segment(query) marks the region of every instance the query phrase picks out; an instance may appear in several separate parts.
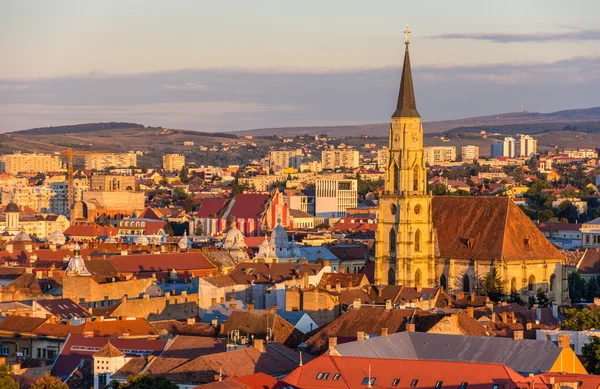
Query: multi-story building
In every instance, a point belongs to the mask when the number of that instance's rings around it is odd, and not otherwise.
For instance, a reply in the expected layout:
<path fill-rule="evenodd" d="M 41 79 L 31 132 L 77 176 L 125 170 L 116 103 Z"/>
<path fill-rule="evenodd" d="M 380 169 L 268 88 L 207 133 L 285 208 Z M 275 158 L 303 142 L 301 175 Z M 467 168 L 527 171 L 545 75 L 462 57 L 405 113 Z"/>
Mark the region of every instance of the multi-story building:
<path fill-rule="evenodd" d="M 291 190 L 286 192 L 286 199 L 289 206 L 290 210 L 298 210 L 309 214 L 314 216 L 315 210 L 315 200 L 314 196 L 309 196 L 309 195 L 298 190 Z"/>
<path fill-rule="evenodd" d="M 479 158 L 479 148 L 478 146 L 470 145 L 466 145 L 468 146 L 463 146 L 461 149 L 461 153 L 462 161 L 471 163 Z"/>
<path fill-rule="evenodd" d="M 110 167 L 121 168 L 126 168 L 132 166 L 137 166 L 137 155 L 134 153 L 94 153 L 85 155 L 85 170 L 103 170 Z"/>
<path fill-rule="evenodd" d="M 597 149 L 593 148 L 579 148 L 575 149 L 565 148 L 560 152 L 570 158 L 586 159 L 590 159 L 597 158 L 598 154 Z"/>
<path fill-rule="evenodd" d="M 294 168 L 299 169 L 302 161 L 302 149 L 297 149 L 295 150 L 289 150 L 271 151 L 269 157 L 269 167 L 275 171 L 290 168 Z"/>
<path fill-rule="evenodd" d="M 383 147 L 377 151 L 377 163 L 378 167 L 382 172 L 385 168 L 387 159 L 388 149 L 387 147 Z"/>
<path fill-rule="evenodd" d="M 347 208 L 355 208 L 357 205 L 357 180 L 338 180 L 316 179 L 315 204 L 315 216 L 323 218 L 345 217 Z"/>
<path fill-rule="evenodd" d="M 537 140 L 528 135 L 521 135 L 518 142 L 519 150 L 519 157 L 530 157 L 537 153 Z"/>
<path fill-rule="evenodd" d="M 163 157 L 163 169 L 166 171 L 180 171 L 185 165 L 185 156 L 182 154 L 164 154 Z"/>
<path fill-rule="evenodd" d="M 451 162 L 456 160 L 456 147 L 452 146 L 432 146 L 428 147 L 424 147 L 425 159 L 426 163 L 431 166 L 440 163 Z"/>
<path fill-rule="evenodd" d="M 5 172 L 15 175 L 21 172 L 33 172 L 38 173 L 53 172 L 57 172 L 62 169 L 62 165 L 58 155 L 44 154 L 26 154 L 17 153 L 13 154 L 4 155 L 5 165 Z"/>
<path fill-rule="evenodd" d="M 509 158 L 515 158 L 517 155 L 517 143 L 514 137 L 505 137 L 503 143 L 503 156 Z"/>
<path fill-rule="evenodd" d="M 60 182 L 50 182 L 49 187 L 54 193 L 50 200 L 50 212 L 59 215 L 69 216 L 68 197 L 68 181 L 62 181 Z M 87 178 L 76 178 L 73 183 L 74 195 L 74 201 L 82 200 L 83 192 L 90 190 L 89 181 Z"/>
<path fill-rule="evenodd" d="M 492 158 L 499 158 L 499 157 L 503 156 L 504 147 L 504 143 L 502 142 L 497 142 L 490 145 L 490 154 Z"/>
<path fill-rule="evenodd" d="M 50 200 L 54 195 L 54 193 L 50 187 L 46 186 L 5 186 L 1 188 L 1 200 L 2 205 L 8 205 L 11 201 L 22 207 L 28 207 L 38 212 L 44 213 L 49 212 L 50 206 Z"/>
<path fill-rule="evenodd" d="M 118 192 L 123 191 L 136 191 L 136 180 L 135 176 L 127 175 L 94 174 L 91 178 L 91 190 L 96 191 L 114 191 Z"/>
<path fill-rule="evenodd" d="M 345 150 L 330 150 L 322 151 L 322 168 L 334 170 L 340 167 L 344 168 L 353 169 L 359 166 L 359 152 L 356 150 L 347 149 Z"/>

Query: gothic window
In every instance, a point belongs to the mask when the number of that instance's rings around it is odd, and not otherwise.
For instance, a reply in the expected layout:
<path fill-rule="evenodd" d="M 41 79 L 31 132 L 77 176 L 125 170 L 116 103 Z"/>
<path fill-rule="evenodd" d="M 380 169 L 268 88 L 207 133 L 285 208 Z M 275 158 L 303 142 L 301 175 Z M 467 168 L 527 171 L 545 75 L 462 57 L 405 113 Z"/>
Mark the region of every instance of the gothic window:
<path fill-rule="evenodd" d="M 446 276 L 442 274 L 440 277 L 440 287 L 444 289 L 445 291 L 447 288 L 447 281 Z"/>
<path fill-rule="evenodd" d="M 422 274 L 420 269 L 416 269 L 418 270 L 415 273 L 415 286 L 420 286 L 422 281 Z"/>
<path fill-rule="evenodd" d="M 393 182 L 395 194 L 400 192 L 400 174 L 398 165 L 395 162 L 393 165 Z"/>
<path fill-rule="evenodd" d="M 515 277 L 514 276 L 511 280 L 511 292 L 516 292 L 517 290 L 517 281 Z"/>
<path fill-rule="evenodd" d="M 420 252 L 421 250 L 421 234 L 419 229 L 418 229 L 415 234 L 414 244 L 414 248 L 416 252 Z"/>
<path fill-rule="evenodd" d="M 552 274 L 550 278 L 550 282 L 549 287 L 550 292 L 553 292 L 554 290 L 554 284 L 556 280 L 556 275 L 554 274 Z"/>
<path fill-rule="evenodd" d="M 536 279 L 534 275 L 532 275 L 534 274 L 530 275 L 528 283 L 528 290 L 531 291 L 535 291 L 535 287 Z"/>
<path fill-rule="evenodd" d="M 413 189 L 414 191 L 418 191 L 419 189 L 419 167 L 417 166 L 415 166 L 413 173 Z"/>
<path fill-rule="evenodd" d="M 470 293 L 470 280 L 468 275 L 466 273 L 463 277 L 463 292 L 468 293 Z"/>
<path fill-rule="evenodd" d="M 390 255 L 395 255 L 396 253 L 396 233 L 393 227 L 390 229 L 389 238 L 389 249 Z"/>
<path fill-rule="evenodd" d="M 395 273 L 393 268 L 390 268 L 388 271 L 388 285 L 395 285 Z"/>

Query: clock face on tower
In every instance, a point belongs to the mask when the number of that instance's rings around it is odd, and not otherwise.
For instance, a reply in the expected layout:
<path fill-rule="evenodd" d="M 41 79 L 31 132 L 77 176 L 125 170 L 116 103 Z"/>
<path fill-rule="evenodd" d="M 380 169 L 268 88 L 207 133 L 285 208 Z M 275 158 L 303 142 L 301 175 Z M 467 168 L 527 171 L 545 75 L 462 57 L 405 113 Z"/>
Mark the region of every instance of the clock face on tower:
<path fill-rule="evenodd" d="M 414 132 L 412 134 L 412 138 L 413 142 L 417 143 L 416 142 L 418 141 L 419 137 L 418 138 L 418 133 Z"/>

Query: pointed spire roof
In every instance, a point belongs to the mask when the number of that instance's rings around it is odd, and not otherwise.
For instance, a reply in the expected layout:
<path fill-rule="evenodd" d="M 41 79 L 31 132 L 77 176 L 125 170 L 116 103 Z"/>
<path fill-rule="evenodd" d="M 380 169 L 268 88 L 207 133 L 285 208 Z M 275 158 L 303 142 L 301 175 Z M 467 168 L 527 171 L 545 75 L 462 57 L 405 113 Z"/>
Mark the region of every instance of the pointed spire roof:
<path fill-rule="evenodd" d="M 94 357 L 121 357 L 126 355 L 121 352 L 121 351 L 114 346 L 109 342 L 97 351 L 93 356 Z"/>
<path fill-rule="evenodd" d="M 406 33 L 406 39 L 405 44 L 406 46 L 400 86 L 397 107 L 392 117 L 420 117 L 420 116 L 416 108 L 416 103 L 412 78 L 408 45 L 409 45 L 408 36 L 409 31 L 407 26 Z"/>

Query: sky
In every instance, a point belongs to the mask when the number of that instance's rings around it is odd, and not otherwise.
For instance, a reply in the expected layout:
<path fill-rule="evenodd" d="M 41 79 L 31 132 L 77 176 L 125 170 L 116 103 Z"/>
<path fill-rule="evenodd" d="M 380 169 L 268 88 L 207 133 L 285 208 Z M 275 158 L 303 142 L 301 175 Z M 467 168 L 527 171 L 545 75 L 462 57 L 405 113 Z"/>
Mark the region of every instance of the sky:
<path fill-rule="evenodd" d="M 410 25 L 410 49 L 418 109 L 425 122 L 524 110 L 547 112 L 600 105 L 600 2 L 596 0 L 564 1 L 508 1 L 292 0 L 220 1 L 182 0 L 106 0 L 100 1 L 56 0 L 45 2 L 29 0 L 0 1 L 0 133 L 36 127 L 104 121 L 129 121 L 147 125 L 203 131 L 231 131 L 270 127 L 375 123 L 388 121 L 394 109 L 404 49 L 404 25 Z"/>

